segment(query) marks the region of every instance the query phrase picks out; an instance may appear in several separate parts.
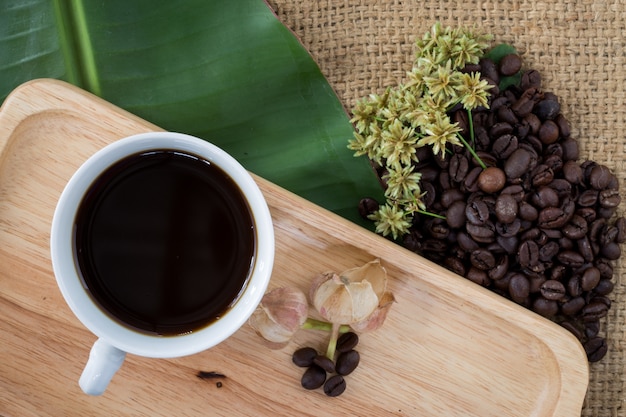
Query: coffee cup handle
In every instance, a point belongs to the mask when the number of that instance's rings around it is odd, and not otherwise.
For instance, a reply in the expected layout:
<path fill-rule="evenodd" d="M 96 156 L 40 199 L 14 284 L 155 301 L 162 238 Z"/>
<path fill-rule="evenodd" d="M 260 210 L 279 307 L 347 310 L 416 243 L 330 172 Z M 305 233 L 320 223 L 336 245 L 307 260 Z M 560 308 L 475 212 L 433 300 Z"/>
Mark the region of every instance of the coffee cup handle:
<path fill-rule="evenodd" d="M 125 352 L 107 343 L 99 338 L 94 344 L 91 349 L 88 361 L 79 380 L 79 384 L 81 388 L 86 394 L 93 395 L 99 395 L 103 394 L 113 376 L 121 366 L 126 356 Z"/>

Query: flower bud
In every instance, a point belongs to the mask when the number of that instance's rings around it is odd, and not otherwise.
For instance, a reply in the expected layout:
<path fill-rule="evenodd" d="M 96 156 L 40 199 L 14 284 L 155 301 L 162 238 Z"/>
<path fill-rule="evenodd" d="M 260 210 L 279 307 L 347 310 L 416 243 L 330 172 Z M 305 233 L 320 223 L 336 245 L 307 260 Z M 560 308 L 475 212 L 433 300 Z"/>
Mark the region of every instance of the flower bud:
<path fill-rule="evenodd" d="M 268 346 L 275 349 L 279 349 L 285 346 L 306 320 L 308 315 L 308 303 L 305 294 L 301 291 L 297 289 L 288 287 L 279 287 L 265 294 L 259 306 L 251 316 L 249 320 L 250 326 L 267 342 Z"/>

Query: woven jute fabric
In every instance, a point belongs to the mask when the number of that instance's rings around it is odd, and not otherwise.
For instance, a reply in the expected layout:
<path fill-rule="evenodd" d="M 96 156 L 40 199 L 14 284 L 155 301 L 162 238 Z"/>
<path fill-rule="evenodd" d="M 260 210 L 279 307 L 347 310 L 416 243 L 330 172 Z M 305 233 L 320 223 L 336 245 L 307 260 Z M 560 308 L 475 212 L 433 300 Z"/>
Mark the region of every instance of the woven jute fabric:
<path fill-rule="evenodd" d="M 508 43 L 516 47 L 524 59 L 524 67 L 539 70 L 543 79 L 543 89 L 554 93 L 559 97 L 563 113 L 570 122 L 573 136 L 579 141 L 582 159 L 589 159 L 607 165 L 619 179 L 621 190 L 626 190 L 626 86 L 626 0 L 557 0 L 551 1 L 485 0 L 481 1 L 407 0 L 269 0 L 270 5 L 283 23 L 293 31 L 310 53 L 346 108 L 350 110 L 358 100 L 372 92 L 381 93 L 385 88 L 402 82 L 413 61 L 414 41 L 438 21 L 447 26 L 477 26 L 482 32 L 494 34 L 494 43 Z M 614 277 L 615 289 L 610 296 L 613 302 L 608 316 L 603 322 L 602 334 L 607 337 L 609 352 L 602 361 L 590 365 L 590 380 L 582 416 L 626 416 L 626 277 L 625 262 L 621 260 L 616 263 Z M 625 194 L 617 214 L 625 215 L 626 198 Z"/>

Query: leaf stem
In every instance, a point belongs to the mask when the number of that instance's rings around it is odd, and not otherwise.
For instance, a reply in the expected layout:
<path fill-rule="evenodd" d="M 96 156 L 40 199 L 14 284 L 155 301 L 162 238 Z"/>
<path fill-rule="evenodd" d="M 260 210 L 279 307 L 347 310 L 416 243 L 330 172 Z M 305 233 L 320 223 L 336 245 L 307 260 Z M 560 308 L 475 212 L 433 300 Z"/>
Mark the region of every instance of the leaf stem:
<path fill-rule="evenodd" d="M 334 361 L 334 359 L 337 343 L 339 332 L 341 325 L 336 323 L 333 323 L 329 342 L 326 354 L 326 356 L 330 359 Z"/>
<path fill-rule="evenodd" d="M 308 330 L 332 331 L 332 324 L 328 322 L 317 320 L 312 318 L 308 318 L 305 322 L 301 327 L 301 329 Z M 339 333 L 345 333 L 351 330 L 348 325 L 341 325 L 339 328 Z"/>

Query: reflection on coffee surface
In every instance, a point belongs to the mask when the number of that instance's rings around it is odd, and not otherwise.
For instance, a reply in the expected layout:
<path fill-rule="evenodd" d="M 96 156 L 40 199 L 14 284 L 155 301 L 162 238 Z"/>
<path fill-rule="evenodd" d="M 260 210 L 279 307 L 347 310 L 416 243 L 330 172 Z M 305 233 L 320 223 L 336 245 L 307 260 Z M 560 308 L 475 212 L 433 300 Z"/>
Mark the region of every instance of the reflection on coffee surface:
<path fill-rule="evenodd" d="M 240 189 L 220 168 L 198 157 L 176 151 L 160 150 L 132 155 L 111 166 L 91 185 L 78 210 L 75 222 L 75 247 L 78 265 L 85 285 L 91 295 L 105 311 L 130 327 L 151 333 L 173 335 L 194 331 L 214 322 L 230 308 L 245 287 L 254 262 L 255 232 L 252 216 Z"/>

